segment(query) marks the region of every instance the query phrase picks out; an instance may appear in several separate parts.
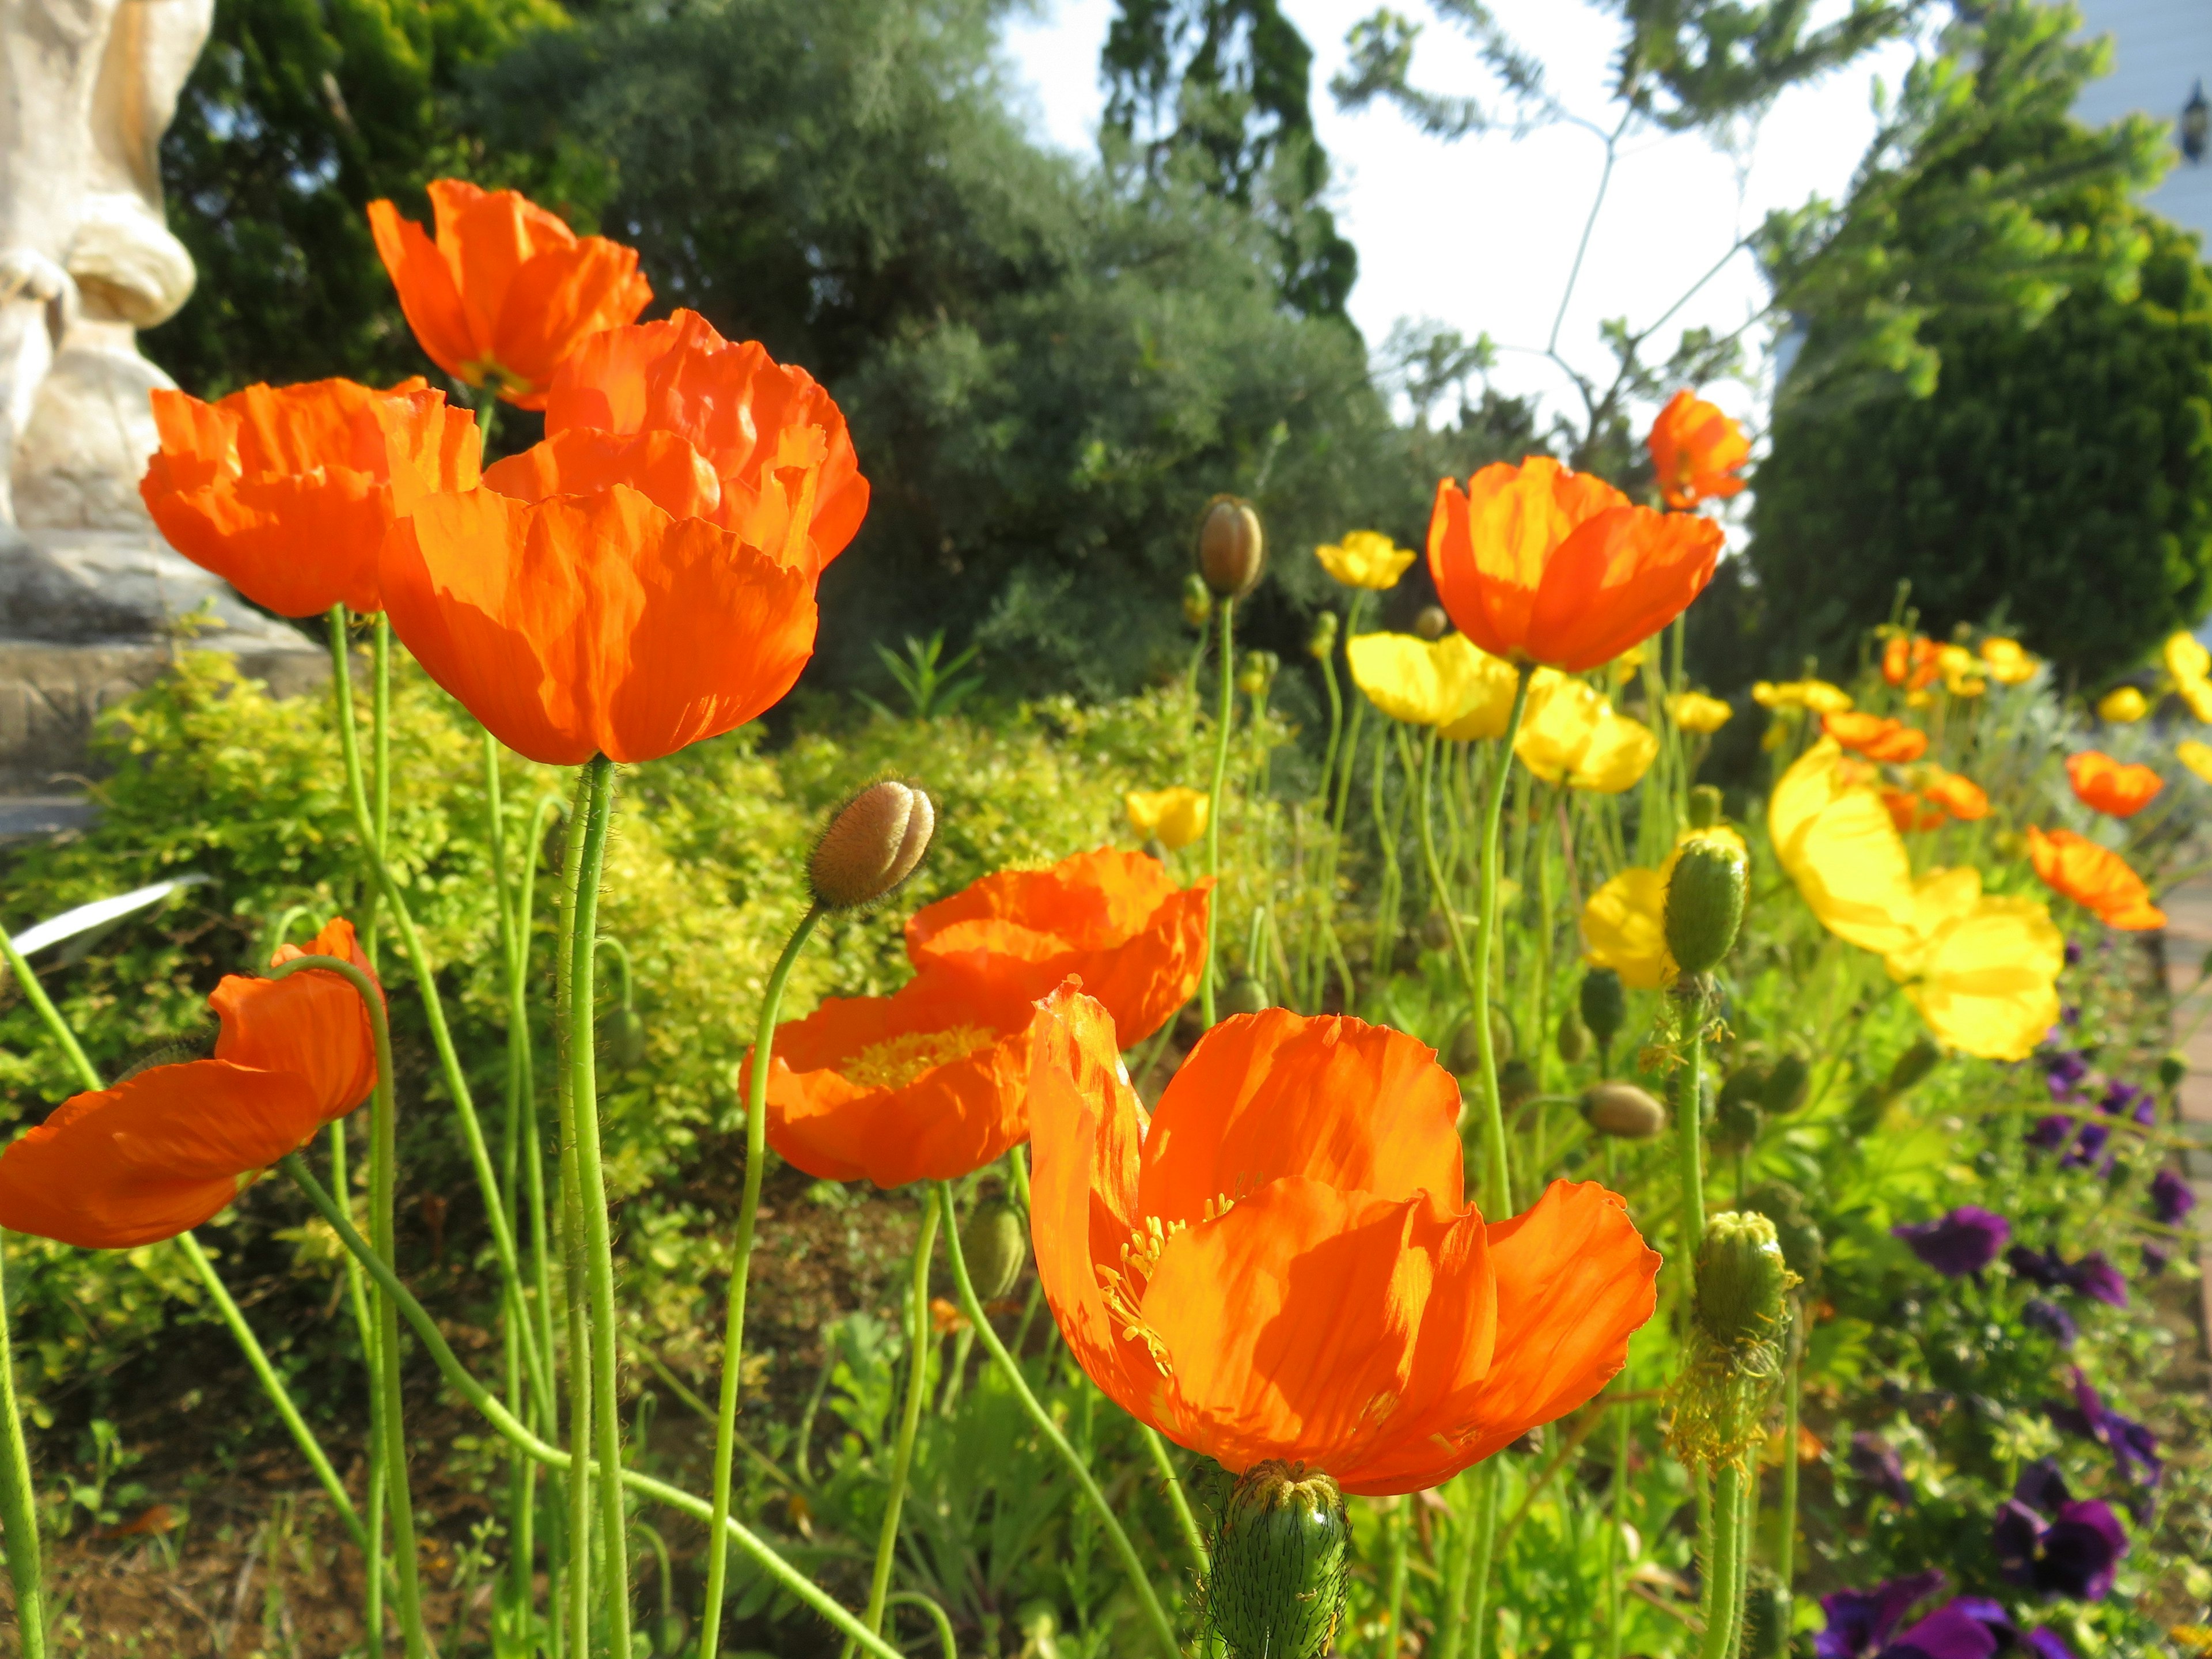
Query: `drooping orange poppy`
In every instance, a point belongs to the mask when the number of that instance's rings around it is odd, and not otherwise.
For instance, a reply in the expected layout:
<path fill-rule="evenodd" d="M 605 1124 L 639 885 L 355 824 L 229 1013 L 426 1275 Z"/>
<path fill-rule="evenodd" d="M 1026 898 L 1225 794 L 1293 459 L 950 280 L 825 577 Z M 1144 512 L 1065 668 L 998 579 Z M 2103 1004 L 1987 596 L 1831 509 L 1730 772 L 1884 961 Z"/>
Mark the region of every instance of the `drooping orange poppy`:
<path fill-rule="evenodd" d="M 989 978 L 1029 1000 L 1041 997 L 1073 974 L 1112 1016 L 1125 1048 L 1154 1035 L 1194 994 L 1203 963 L 1210 878 L 1180 889 L 1158 861 L 1141 853 L 1103 848 L 1075 855 L 1044 870 L 1000 872 L 915 913 L 906 923 L 907 952 L 920 969 L 951 964 Z"/>
<path fill-rule="evenodd" d="M 257 604 L 290 617 L 318 614 L 341 602 L 363 614 L 382 609 L 377 578 L 377 556 L 388 526 L 429 490 L 471 489 L 477 484 L 480 434 L 470 411 L 453 407 L 417 377 L 385 392 L 340 379 L 279 387 L 258 383 L 209 404 L 179 392 L 158 389 L 149 394 L 161 447 L 149 459 L 139 493 L 165 538 L 188 558 L 222 576 Z"/>
<path fill-rule="evenodd" d="M 1822 715 L 1823 731 L 1843 746 L 1878 762 L 1905 763 L 1917 759 L 1926 751 L 1928 734 L 1896 720 L 1858 712 L 1826 713 Z"/>
<path fill-rule="evenodd" d="M 1950 817 L 1962 822 L 1974 822 L 1987 817 L 1991 807 L 1988 796 L 1979 786 L 1960 775 L 1931 768 L 1930 774 L 1922 783 L 1922 792 L 1928 799 L 1941 806 Z"/>
<path fill-rule="evenodd" d="M 2027 836 L 2031 863 L 2039 877 L 2054 890 L 2092 911 L 2108 926 L 2125 931 L 2151 931 L 2165 927 L 2166 915 L 2151 902 L 2147 884 L 2120 854 L 2064 828 L 2046 831 L 2030 825 Z"/>
<path fill-rule="evenodd" d="M 1456 1085 L 1418 1040 L 1346 1018 L 1306 1018 L 1283 1010 L 1230 1018 L 1201 1038 L 1148 1121 L 1119 1067 L 1115 1028 L 1097 1003 L 1066 987 L 1048 997 L 1028 1091 L 1033 1151 L 1032 1232 L 1042 1285 L 1071 1350 L 1097 1386 L 1142 1421 L 1238 1473 L 1265 1458 L 1304 1461 L 1358 1494 L 1384 1495 L 1427 1488 L 1592 1398 L 1622 1366 L 1629 1336 L 1651 1316 L 1658 1256 L 1643 1245 L 1620 1199 L 1593 1183 L 1556 1183 L 1523 1215 L 1492 1224 L 1463 1200 Z"/>
<path fill-rule="evenodd" d="M 1881 667 L 1887 684 L 1917 692 L 1932 684 L 1943 672 L 1940 647 L 1931 640 L 1923 635 L 1891 635 L 1884 647 Z"/>
<path fill-rule="evenodd" d="M 811 1175 L 839 1182 L 866 1178 L 887 1189 L 921 1180 L 960 1178 L 996 1159 L 1028 1136 L 1027 1090 L 1034 1047 L 1048 1018 L 1033 1000 L 963 971 L 927 970 L 890 997 L 827 998 L 813 1013 L 777 1028 L 768 1082 L 766 1139 L 780 1157 Z"/>
<path fill-rule="evenodd" d="M 560 218 L 513 191 L 489 191 L 461 180 L 444 178 L 429 184 L 435 239 L 386 199 L 372 202 L 367 210 L 378 251 L 398 294 L 403 312 L 425 353 L 448 373 L 471 386 L 489 386 L 505 400 L 526 409 L 542 409 L 555 372 L 580 341 L 595 331 L 631 323 L 653 297 L 650 284 L 638 270 L 636 250 L 598 236 L 579 238 Z"/>
<path fill-rule="evenodd" d="M 166 1240 L 206 1221 L 230 1203 L 255 1173 L 304 1145 L 320 1127 L 358 1107 L 375 1085 L 375 1055 L 370 1022 L 352 985 L 333 974 L 307 971 L 277 981 L 228 975 L 208 1000 L 222 1024 L 212 1059 L 151 1067 L 109 1088 L 77 1094 L 0 1154 L 0 1226 L 85 1248 L 125 1249 Z M 368 970 L 349 924 L 340 919 L 327 926 L 304 954 L 337 956 Z M 304 953 L 280 951 L 280 963 Z"/>
<path fill-rule="evenodd" d="M 1715 405 L 1696 398 L 1687 388 L 1679 391 L 1656 419 L 1647 440 L 1662 499 L 1673 508 L 1694 508 L 1702 500 L 1729 497 L 1745 489 L 1746 481 L 1735 473 L 1749 459 L 1750 446 L 1738 425 Z"/>
<path fill-rule="evenodd" d="M 1711 577 L 1723 539 L 1719 525 L 1697 515 L 1655 513 L 1590 475 L 1572 472 L 1548 457 L 1528 457 L 1519 466 L 1497 463 L 1474 473 L 1464 490 L 1449 477 L 1438 484 L 1428 538 L 1428 562 L 1442 604 L 1460 631 L 1492 656 L 1578 672 L 1605 664 L 1664 627 L 1697 597 Z"/>
<path fill-rule="evenodd" d="M 2069 756 L 2065 765 L 2075 797 L 2094 810 L 2120 819 L 2129 818 L 2144 808 L 2164 787 L 2164 781 L 2155 770 L 2142 764 L 2124 764 L 2101 751 L 2091 750 Z"/>
<path fill-rule="evenodd" d="M 788 547 L 787 562 L 807 562 L 813 575 L 846 548 L 864 519 L 870 496 L 841 410 L 825 390 L 799 367 L 778 364 L 758 342 L 729 342 L 696 313 L 681 309 L 665 320 L 608 330 L 582 343 L 555 377 L 545 411 L 548 438 L 557 441 L 584 431 L 626 436 L 663 432 L 681 438 L 698 453 L 715 490 L 705 514 L 756 546 L 778 552 Z"/>
<path fill-rule="evenodd" d="M 1912 791 L 1902 790 L 1883 790 L 1882 799 L 1897 830 L 1901 833 L 1911 833 L 1942 828 L 1947 821 L 1947 814 L 1941 805 Z"/>
<path fill-rule="evenodd" d="M 781 699 L 813 651 L 817 619 L 811 579 L 703 518 L 676 519 L 638 489 L 620 482 L 604 491 L 521 501 L 491 488 L 428 496 L 388 536 L 379 571 L 393 629 L 427 672 L 513 750 L 546 764 L 578 764 L 599 752 L 623 763 L 653 759 L 744 724 Z"/>

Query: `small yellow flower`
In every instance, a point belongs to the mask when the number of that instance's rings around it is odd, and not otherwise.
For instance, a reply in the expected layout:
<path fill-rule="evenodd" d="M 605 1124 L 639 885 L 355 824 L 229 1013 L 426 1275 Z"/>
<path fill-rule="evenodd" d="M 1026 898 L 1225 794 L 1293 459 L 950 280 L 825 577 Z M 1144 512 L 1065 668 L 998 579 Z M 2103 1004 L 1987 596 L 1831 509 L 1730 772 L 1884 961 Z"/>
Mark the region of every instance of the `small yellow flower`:
<path fill-rule="evenodd" d="M 1677 726 L 1685 730 L 1700 734 L 1709 734 L 1717 731 L 1732 718 L 1733 709 L 1727 702 L 1693 691 L 1672 695 L 1665 701 L 1668 712 Z"/>
<path fill-rule="evenodd" d="M 2143 719 L 2148 712 L 2148 703 L 2142 692 L 2132 685 L 2123 685 L 2108 693 L 2096 704 L 2096 713 L 2100 720 L 2112 724 L 2132 724 Z"/>
<path fill-rule="evenodd" d="M 1125 811 L 1133 830 L 1140 837 L 1155 838 L 1172 851 L 1190 845 L 1205 834 L 1211 809 L 1206 793 L 1189 787 L 1176 787 L 1158 791 L 1129 791 L 1125 795 Z"/>
<path fill-rule="evenodd" d="M 1416 557 L 1414 551 L 1396 547 L 1389 537 L 1373 531 L 1357 531 L 1347 533 L 1340 544 L 1317 546 L 1315 555 L 1328 574 L 1343 586 L 1373 591 L 1387 590 L 1394 586 Z"/>
<path fill-rule="evenodd" d="M 2212 653 L 2187 631 L 2179 631 L 2169 637 L 2162 647 L 2162 660 L 2168 673 L 2178 684 L 2204 680 L 2212 673 Z"/>
<path fill-rule="evenodd" d="M 1599 793 L 1621 793 L 1639 781 L 1657 753 L 1657 737 L 1641 723 L 1614 713 L 1608 700 L 1583 681 L 1547 669 L 1535 674 L 1515 750 L 1522 763 L 1544 781 Z"/>
<path fill-rule="evenodd" d="M 1463 635 L 1455 632 L 1432 642 L 1411 635 L 1370 633 L 1355 636 L 1346 644 L 1347 659 L 1355 684 L 1384 714 L 1407 724 L 1435 726 L 1449 740 L 1502 737 L 1510 715 L 1517 678 L 1512 666 L 1482 652 Z"/>
<path fill-rule="evenodd" d="M 2187 739 L 2178 744 L 2175 750 L 2177 757 L 2185 767 L 2202 780 L 2212 784 L 2212 746 L 2194 739 Z"/>
<path fill-rule="evenodd" d="M 1948 692 L 1954 697 L 1972 697 L 1982 695 L 1987 690 L 1982 664 L 1973 653 L 1959 645 L 1947 644 L 1939 647 L 1936 655 L 1937 665 Z"/>
<path fill-rule="evenodd" d="M 2003 636 L 1990 636 L 1982 642 L 1981 655 L 1990 677 L 2008 686 L 2021 684 L 2033 677 L 2041 665 L 2040 660 L 2025 649 L 2017 640 Z"/>
<path fill-rule="evenodd" d="M 1815 678 L 1782 683 L 1758 682 L 1753 689 L 1753 700 L 1769 709 L 1802 708 L 1822 714 L 1850 712 L 1855 705 L 1850 695 L 1837 685 Z"/>

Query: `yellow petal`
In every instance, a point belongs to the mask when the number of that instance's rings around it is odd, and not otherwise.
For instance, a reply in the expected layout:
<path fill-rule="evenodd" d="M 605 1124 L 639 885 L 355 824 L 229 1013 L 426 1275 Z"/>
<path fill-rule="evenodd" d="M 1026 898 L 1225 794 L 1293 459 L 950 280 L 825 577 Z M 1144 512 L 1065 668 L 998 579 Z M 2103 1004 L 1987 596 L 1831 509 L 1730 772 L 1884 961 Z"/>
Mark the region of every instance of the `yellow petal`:
<path fill-rule="evenodd" d="M 2005 636 L 1991 636 L 1984 641 L 1980 652 L 1990 677 L 2007 685 L 2021 684 L 2033 677 L 2040 666 L 2040 661 L 2024 649 L 2018 641 Z"/>
<path fill-rule="evenodd" d="M 2060 1005 L 2054 981 L 2063 967 L 2064 939 L 2042 902 L 2031 898 L 1977 895 L 1966 909 L 1950 915 L 1911 952 L 1909 972 L 1894 961 L 1889 967 L 1938 1040 L 1976 1057 L 1998 1061 L 2026 1059 L 2059 1018 Z"/>
<path fill-rule="evenodd" d="M 2177 744 L 2175 752 L 2178 759 L 2190 770 L 2203 781 L 2212 784 L 2212 747 L 2195 739 L 2186 739 Z"/>
<path fill-rule="evenodd" d="M 1666 947 L 1663 923 L 1667 876 L 1663 871 L 1630 866 L 1603 884 L 1584 902 L 1582 927 L 1588 945 L 1586 960 L 1594 966 L 1613 968 L 1627 987 L 1655 990 L 1673 980 L 1678 970 Z"/>
<path fill-rule="evenodd" d="M 1397 548 L 1389 537 L 1373 531 L 1357 531 L 1347 533 L 1340 544 L 1316 546 L 1316 556 L 1329 575 L 1344 586 L 1373 591 L 1385 590 L 1394 586 L 1416 556 L 1414 551 Z"/>
<path fill-rule="evenodd" d="M 1467 696 L 1469 665 L 1456 649 L 1440 649 L 1445 641 L 1431 642 L 1411 635 L 1372 632 L 1351 638 L 1346 649 L 1354 683 L 1386 716 L 1409 724 L 1434 726 L 1455 716 Z"/>
<path fill-rule="evenodd" d="M 1577 767 L 1566 775 L 1571 787 L 1597 793 L 1620 793 L 1632 787 L 1641 779 L 1657 753 L 1658 741 L 1656 734 L 1640 722 L 1607 708 L 1601 713 Z"/>
<path fill-rule="evenodd" d="M 2201 723 L 2212 724 L 2212 681 L 2200 678 L 2177 682 L 2175 689 L 2178 695 L 2189 708 L 2193 717 Z"/>
<path fill-rule="evenodd" d="M 1492 740 L 1504 736 L 1518 687 L 1518 672 L 1513 665 L 1480 650 L 1463 635 L 1454 634 L 1437 642 L 1440 647 L 1457 643 L 1467 659 L 1467 699 L 1457 716 L 1439 725 L 1439 736 L 1452 741 Z"/>
<path fill-rule="evenodd" d="M 1769 830 L 1777 858 L 1823 927 L 1846 940 L 1887 956 L 1913 941 L 1917 902 L 1908 854 L 1881 795 L 1846 774 L 1838 744 L 1824 738 L 1796 763 L 1777 785 L 1769 805 Z"/>
<path fill-rule="evenodd" d="M 1558 783 L 1581 767 L 1602 714 L 1610 711 L 1607 699 L 1587 684 L 1547 668 L 1534 674 L 1522 726 L 1515 744 L 1516 754 L 1530 770 L 1547 782 Z"/>
<path fill-rule="evenodd" d="M 1685 730 L 1701 734 L 1709 734 L 1717 731 L 1732 717 L 1733 709 L 1727 702 L 1694 691 L 1688 691 L 1670 696 L 1666 701 L 1667 711 L 1677 726 Z"/>
<path fill-rule="evenodd" d="M 2202 682 L 2212 672 L 2212 653 L 2187 631 L 2173 633 L 2166 641 L 2162 649 L 2162 659 L 2168 673 L 2179 685 L 2192 681 Z"/>
<path fill-rule="evenodd" d="M 1125 793 L 1125 810 L 1133 830 L 1140 836 L 1155 837 L 1170 849 L 1178 849 L 1194 842 L 1205 834 L 1210 809 L 1208 796 L 1203 792 L 1185 787 L 1151 792 L 1132 791 Z"/>
<path fill-rule="evenodd" d="M 2112 724 L 2130 724 L 2141 720 L 2148 713 L 2148 705 L 2142 693 L 2134 686 L 2124 685 L 2106 694 L 2096 705 L 2096 713 L 2100 720 Z"/>

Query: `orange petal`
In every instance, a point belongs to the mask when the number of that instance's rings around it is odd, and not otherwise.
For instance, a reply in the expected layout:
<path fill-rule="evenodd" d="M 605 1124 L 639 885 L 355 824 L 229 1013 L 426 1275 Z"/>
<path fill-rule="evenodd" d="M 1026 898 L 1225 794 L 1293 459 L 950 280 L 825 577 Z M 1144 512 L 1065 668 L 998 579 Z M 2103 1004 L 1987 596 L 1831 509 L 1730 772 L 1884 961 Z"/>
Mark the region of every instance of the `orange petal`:
<path fill-rule="evenodd" d="M 462 180 L 441 178 L 428 185 L 435 218 L 437 246 L 453 276 L 478 355 L 499 358 L 501 323 L 509 289 L 522 265 L 541 250 L 574 239 L 565 225 L 514 191 L 487 191 Z"/>
<path fill-rule="evenodd" d="M 1455 1127 L 1461 1104 L 1458 1086 L 1426 1044 L 1400 1032 L 1345 1017 L 1308 1018 L 1274 1008 L 1257 1015 L 1233 1017 L 1206 1032 L 1166 1087 L 1146 1142 L 1139 1208 L 1167 1224 L 1198 1222 L 1216 1199 L 1234 1199 L 1279 1178 L 1301 1177 L 1395 1201 L 1425 1192 L 1449 1212 L 1462 1205 L 1462 1149 Z"/>
<path fill-rule="evenodd" d="M 392 201 L 371 202 L 367 211 L 379 254 L 392 281 L 405 319 L 424 352 L 446 372 L 472 385 L 481 378 L 464 367 L 481 359 L 484 352 L 471 328 L 452 267 L 419 224 L 403 218 Z"/>
<path fill-rule="evenodd" d="M 373 1027 L 355 987 L 336 974 L 309 969 L 275 980 L 227 975 L 208 1000 L 222 1023 L 215 1058 L 264 1071 L 291 1073 L 306 1082 L 318 1102 L 323 1121 L 334 1121 L 363 1103 L 374 1085 L 377 1069 Z M 342 918 L 331 921 L 304 950 L 289 945 L 278 948 L 272 966 L 307 956 L 327 956 L 350 962 L 382 990 L 349 923 Z"/>
<path fill-rule="evenodd" d="M 484 484 L 519 501 L 535 501 L 554 495 L 581 495 L 603 492 L 619 482 L 638 489 L 677 520 L 714 517 L 720 501 L 720 484 L 703 458 L 685 439 L 665 431 L 623 434 L 580 428 L 559 433 L 525 452 L 495 462 L 483 475 Z"/>
<path fill-rule="evenodd" d="M 503 368 L 528 385 L 528 392 L 503 393 L 509 401 L 522 408 L 544 409 L 551 380 L 565 358 L 587 335 L 631 322 L 653 298 L 650 284 L 637 270 L 637 250 L 599 237 L 586 237 L 568 246 L 540 252 L 519 268 L 504 295 L 492 339 L 494 354 Z"/>
<path fill-rule="evenodd" d="M 1529 658 L 1572 673 L 1597 667 L 1661 630 L 1694 600 L 1711 576 L 1723 540 L 1721 527 L 1711 520 L 1684 514 L 1665 514 L 1625 503 L 1607 508 L 1579 524 L 1565 537 L 1545 568 L 1527 626 L 1525 653 Z"/>

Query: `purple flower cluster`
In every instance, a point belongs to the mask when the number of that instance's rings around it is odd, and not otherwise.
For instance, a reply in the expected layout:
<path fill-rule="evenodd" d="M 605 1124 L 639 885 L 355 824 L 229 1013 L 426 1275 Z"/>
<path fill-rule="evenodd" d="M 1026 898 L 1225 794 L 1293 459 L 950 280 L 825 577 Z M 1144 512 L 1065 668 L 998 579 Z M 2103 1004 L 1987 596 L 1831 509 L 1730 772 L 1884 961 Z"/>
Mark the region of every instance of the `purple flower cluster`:
<path fill-rule="evenodd" d="M 1837 1590 L 1821 1600 L 1826 1626 L 1814 1638 L 1816 1659 L 1988 1659 L 2019 1644 L 2037 1659 L 2075 1659 L 2070 1649 L 2053 1631 L 2038 1630 L 2023 1638 L 2001 1605 L 1987 1597 L 1954 1597 L 1899 1633 L 1897 1630 L 1911 1607 L 1942 1588 L 1946 1576 L 1938 1570 L 1882 1583 L 1871 1591 Z"/>
<path fill-rule="evenodd" d="M 2063 1430 L 2084 1436 L 2107 1447 L 2112 1452 L 2119 1474 L 2154 1489 L 2162 1478 L 2163 1464 L 2158 1454 L 2156 1437 L 2148 1427 L 2106 1407 L 2097 1391 L 2077 1366 L 2072 1372 L 2074 1404 L 2055 1404 L 2047 1408 L 2051 1420 Z"/>
<path fill-rule="evenodd" d="M 2043 1458 L 2021 1474 L 2014 1498 L 2001 1504 L 1992 1525 L 1991 1543 L 2003 1576 L 2008 1582 L 2038 1592 L 2089 1601 L 2101 1599 L 2112 1588 L 2118 1563 L 2130 1547 L 2125 1532 L 2111 1506 L 2100 1500 L 2073 1500 L 2053 1461 Z"/>
<path fill-rule="evenodd" d="M 1849 1469 L 1863 1487 L 1890 1498 L 1902 1508 L 1911 1504 L 1914 1492 L 1905 1474 L 1899 1455 L 1886 1441 L 1873 1434 L 1863 1431 L 1853 1434 L 1848 1455 Z"/>
<path fill-rule="evenodd" d="M 1891 1231 L 1926 1265 L 1947 1277 L 1957 1278 L 1979 1273 L 1995 1261 L 2010 1238 L 2010 1224 L 2005 1218 L 1978 1206 L 1968 1205 L 1957 1207 L 1943 1217 L 1931 1222 L 1895 1224 Z"/>
<path fill-rule="evenodd" d="M 2006 1262 L 2014 1274 L 2045 1290 L 2065 1289 L 2117 1308 L 2125 1308 L 2130 1302 L 2126 1279 L 2101 1251 L 2093 1251 L 2068 1264 L 2054 1249 L 2035 1250 L 2016 1245 L 2006 1253 Z"/>
<path fill-rule="evenodd" d="M 2162 1225 L 2177 1226 L 2196 1208 L 2197 1197 L 2188 1182 L 2169 1167 L 2161 1167 L 2154 1176 L 2150 1188 L 2153 1218 Z"/>

